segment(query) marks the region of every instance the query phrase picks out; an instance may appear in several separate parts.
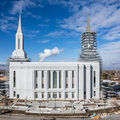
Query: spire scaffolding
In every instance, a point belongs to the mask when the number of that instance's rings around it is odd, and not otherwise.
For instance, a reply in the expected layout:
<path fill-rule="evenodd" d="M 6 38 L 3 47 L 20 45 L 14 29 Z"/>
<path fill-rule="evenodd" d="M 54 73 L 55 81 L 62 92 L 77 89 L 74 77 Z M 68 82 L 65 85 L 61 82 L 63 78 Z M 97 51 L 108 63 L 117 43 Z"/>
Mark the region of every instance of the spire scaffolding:
<path fill-rule="evenodd" d="M 81 41 L 82 45 L 81 54 L 79 60 L 82 61 L 101 61 L 101 59 L 97 51 L 97 40 L 96 42 L 97 33 L 92 31 L 91 32 L 89 20 L 89 15 L 88 18 L 87 22 L 86 33 L 85 31 L 82 35 L 82 40 Z"/>

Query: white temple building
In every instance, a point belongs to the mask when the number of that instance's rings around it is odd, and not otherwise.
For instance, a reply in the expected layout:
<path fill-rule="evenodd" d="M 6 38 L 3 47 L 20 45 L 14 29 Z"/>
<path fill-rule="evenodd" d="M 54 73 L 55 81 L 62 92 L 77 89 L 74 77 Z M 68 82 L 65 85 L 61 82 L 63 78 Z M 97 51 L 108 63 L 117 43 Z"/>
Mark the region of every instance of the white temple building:
<path fill-rule="evenodd" d="M 9 74 L 10 94 L 10 98 L 16 98 L 32 100 L 72 100 L 93 99 L 99 99 L 100 97 L 100 70 L 101 66 L 99 57 L 96 50 L 96 33 L 91 31 L 90 28 L 89 21 L 89 17 L 88 19 L 87 28 L 86 32 L 83 33 L 82 42 L 82 52 L 78 62 L 30 62 L 24 50 L 24 36 L 22 31 L 21 20 L 21 14 L 19 17 L 19 22 L 18 29 L 16 35 L 16 40 L 15 49 L 10 59 L 9 66 Z"/>

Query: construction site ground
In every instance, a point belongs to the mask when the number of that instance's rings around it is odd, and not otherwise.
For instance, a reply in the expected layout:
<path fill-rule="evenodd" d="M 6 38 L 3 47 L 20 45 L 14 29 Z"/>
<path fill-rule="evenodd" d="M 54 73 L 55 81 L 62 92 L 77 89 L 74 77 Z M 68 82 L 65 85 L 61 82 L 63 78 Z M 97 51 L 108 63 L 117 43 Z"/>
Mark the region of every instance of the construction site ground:
<path fill-rule="evenodd" d="M 68 117 L 70 116 L 59 118 L 61 117 L 53 117 L 55 118 L 51 117 L 46 117 L 35 115 L 31 115 L 17 114 L 3 114 L 5 115 L 0 115 L 0 120 L 93 120 L 93 118 L 86 118 L 72 117 Z M 113 114 L 108 116 L 107 116 L 101 119 L 102 120 L 120 120 L 120 115 L 117 115 Z"/>
<path fill-rule="evenodd" d="M 78 120 L 76 119 L 83 120 L 93 120 L 94 114 L 95 113 L 103 120 L 120 120 L 120 100 L 115 99 L 101 100 L 96 100 L 92 101 L 88 100 L 82 101 L 43 101 L 26 101 L 17 99 L 11 100 L 12 99 L 7 99 L 3 97 L 0 101 L 0 120 L 24 120 L 22 119 L 29 120 L 70 120 Z"/>

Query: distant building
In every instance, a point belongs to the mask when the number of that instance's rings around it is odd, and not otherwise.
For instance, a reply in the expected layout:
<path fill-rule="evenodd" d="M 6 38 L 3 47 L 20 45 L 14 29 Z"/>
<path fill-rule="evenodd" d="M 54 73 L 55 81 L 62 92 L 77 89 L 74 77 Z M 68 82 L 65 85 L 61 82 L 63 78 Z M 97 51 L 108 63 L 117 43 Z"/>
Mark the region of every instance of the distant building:
<path fill-rule="evenodd" d="M 6 94 L 8 95 L 9 93 L 9 87 L 8 78 L 5 76 L 0 76 L 0 96 Z"/>
<path fill-rule="evenodd" d="M 88 18 L 87 28 L 86 32 L 83 33 L 82 38 L 82 52 L 78 62 L 30 62 L 24 50 L 24 38 L 22 30 L 21 21 L 21 14 L 19 17 L 19 22 L 18 29 L 16 35 L 16 43 L 14 52 L 12 54 L 12 58 L 11 56 L 9 65 L 10 87 L 10 98 L 16 98 L 34 100 L 72 100 L 93 99 L 91 98 L 99 99 L 100 97 L 100 62 L 99 57 L 97 53 L 96 38 L 96 33 L 91 31 L 89 23 L 89 19 Z"/>

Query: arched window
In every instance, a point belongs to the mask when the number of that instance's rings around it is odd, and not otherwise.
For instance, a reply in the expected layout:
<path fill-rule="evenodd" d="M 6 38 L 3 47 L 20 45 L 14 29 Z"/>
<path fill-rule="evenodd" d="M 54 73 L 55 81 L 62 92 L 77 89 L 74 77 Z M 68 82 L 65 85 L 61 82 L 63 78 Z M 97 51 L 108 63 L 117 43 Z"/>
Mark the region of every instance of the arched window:
<path fill-rule="evenodd" d="M 48 71 L 48 88 L 51 88 L 51 73 L 52 72 Z"/>
<path fill-rule="evenodd" d="M 59 71 L 59 88 L 61 88 L 61 71 Z"/>
<path fill-rule="evenodd" d="M 74 71 L 72 71 L 72 88 L 74 88 Z"/>
<path fill-rule="evenodd" d="M 18 49 L 20 49 L 20 38 L 18 38 Z"/>
<path fill-rule="evenodd" d="M 53 73 L 53 88 L 57 88 L 57 72 L 55 70 Z"/>
<path fill-rule="evenodd" d="M 16 71 L 13 71 L 13 87 L 16 87 Z"/>
<path fill-rule="evenodd" d="M 96 71 L 94 71 L 94 87 L 96 87 Z"/>

